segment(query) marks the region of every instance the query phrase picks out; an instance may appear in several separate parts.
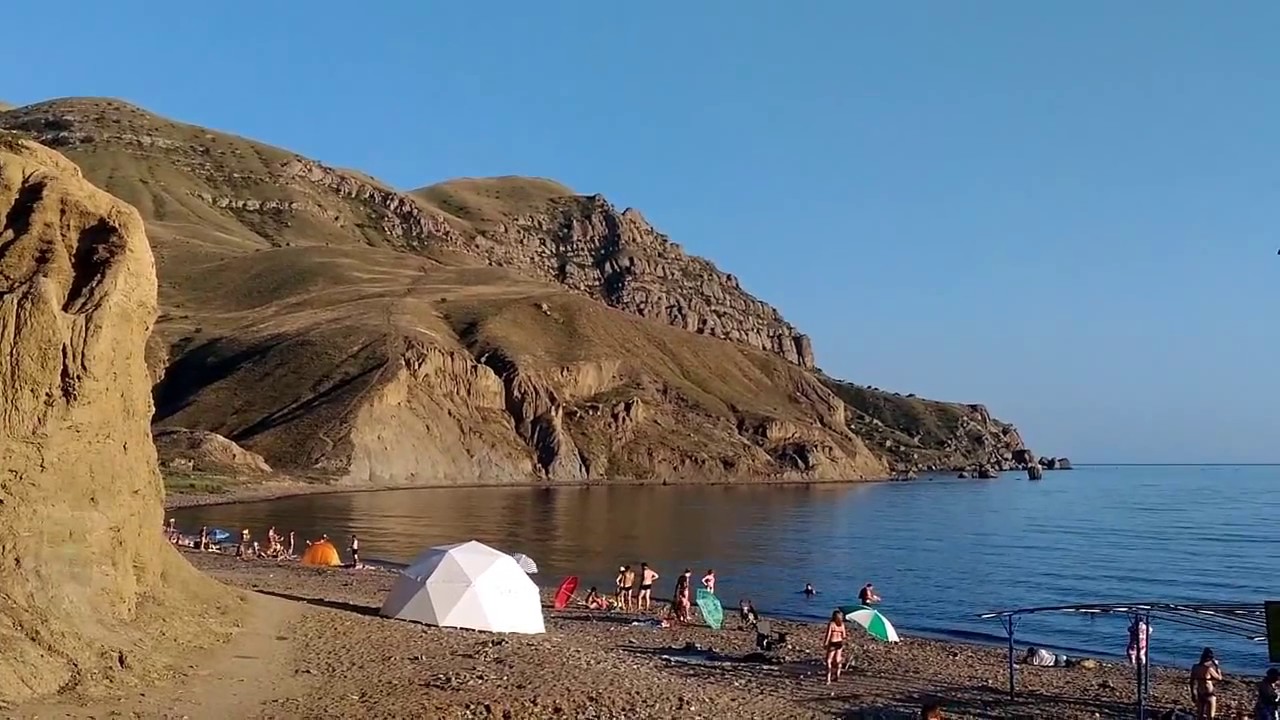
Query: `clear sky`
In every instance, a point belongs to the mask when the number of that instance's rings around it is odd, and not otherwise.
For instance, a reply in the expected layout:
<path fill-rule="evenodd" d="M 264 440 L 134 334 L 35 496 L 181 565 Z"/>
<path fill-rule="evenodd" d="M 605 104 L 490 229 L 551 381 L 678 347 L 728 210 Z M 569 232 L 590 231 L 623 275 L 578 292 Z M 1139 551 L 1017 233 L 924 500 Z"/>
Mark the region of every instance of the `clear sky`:
<path fill-rule="evenodd" d="M 18 3 L 3 12 L 9 31 L 0 47 L 0 99 L 19 104 L 66 95 L 115 95 L 174 118 L 250 136 L 410 188 L 458 175 L 544 175 L 637 209 L 690 251 L 710 257 L 814 338 L 820 366 L 836 376 L 903 392 L 986 404 L 1019 425 L 1036 451 L 1087 461 L 1280 462 L 1277 300 L 1280 263 L 1280 2 L 893 2 L 722 0 L 619 2 L 218 2 L 199 5 L 116 0 L 112 2 Z"/>

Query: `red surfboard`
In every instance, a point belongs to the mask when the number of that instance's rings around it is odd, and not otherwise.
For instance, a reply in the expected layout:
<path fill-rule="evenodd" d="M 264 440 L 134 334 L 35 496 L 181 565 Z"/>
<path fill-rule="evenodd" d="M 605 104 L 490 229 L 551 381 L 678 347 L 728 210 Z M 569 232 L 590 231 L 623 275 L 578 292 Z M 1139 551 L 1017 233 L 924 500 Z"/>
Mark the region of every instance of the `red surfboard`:
<path fill-rule="evenodd" d="M 579 578 L 576 576 L 568 576 L 560 585 L 555 595 L 553 606 L 555 610 L 561 610 L 568 606 L 579 584 Z"/>

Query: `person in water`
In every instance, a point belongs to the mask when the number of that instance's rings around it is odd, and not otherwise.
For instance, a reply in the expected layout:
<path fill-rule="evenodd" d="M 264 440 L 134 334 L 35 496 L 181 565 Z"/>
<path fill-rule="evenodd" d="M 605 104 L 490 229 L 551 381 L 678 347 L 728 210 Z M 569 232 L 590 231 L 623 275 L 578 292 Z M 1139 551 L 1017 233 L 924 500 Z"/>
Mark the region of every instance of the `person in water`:
<path fill-rule="evenodd" d="M 701 580 L 703 587 L 713 594 L 715 593 L 715 585 L 716 581 L 715 572 L 713 569 L 708 569 Z"/>
<path fill-rule="evenodd" d="M 1257 688 L 1257 697 L 1254 709 L 1254 720 L 1280 720 L 1280 668 L 1273 667 L 1269 669 Z"/>
<path fill-rule="evenodd" d="M 811 583 L 806 583 L 803 592 L 806 597 L 812 597 L 816 594 L 816 590 L 814 588 Z"/>
<path fill-rule="evenodd" d="M 833 612 L 827 627 L 824 638 L 825 662 L 827 673 L 826 682 L 829 684 L 839 680 L 843 663 L 844 645 L 847 633 L 843 613 L 838 609 Z"/>
<path fill-rule="evenodd" d="M 859 602 L 863 605 L 869 606 L 880 602 L 881 598 L 877 595 L 873 586 L 871 583 L 867 583 L 859 592 Z"/>
<path fill-rule="evenodd" d="M 1222 673 L 1214 654 L 1212 648 L 1205 647 L 1202 652 L 1199 662 L 1192 667 L 1190 672 L 1189 683 L 1192 702 L 1196 710 L 1197 720 L 1215 720 L 1217 709 L 1217 703 L 1215 683 L 1223 679 Z"/>
<path fill-rule="evenodd" d="M 644 562 L 641 563 L 640 582 L 637 598 L 637 611 L 643 611 L 651 609 L 651 599 L 652 587 L 654 583 L 660 576 Z"/>

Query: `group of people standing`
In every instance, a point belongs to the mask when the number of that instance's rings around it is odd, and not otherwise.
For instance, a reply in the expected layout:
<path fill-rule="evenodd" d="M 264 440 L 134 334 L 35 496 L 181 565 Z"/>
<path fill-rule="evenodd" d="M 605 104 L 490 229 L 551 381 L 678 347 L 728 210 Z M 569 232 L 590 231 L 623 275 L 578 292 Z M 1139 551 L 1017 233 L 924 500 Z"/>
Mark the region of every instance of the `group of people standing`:
<path fill-rule="evenodd" d="M 605 610 L 615 608 L 625 612 L 642 612 L 651 610 L 653 587 L 662 576 L 646 562 L 641 562 L 637 571 L 630 565 L 621 565 L 615 578 L 615 591 L 612 602 L 592 587 L 587 596 L 586 603 L 589 608 Z M 671 607 L 675 618 L 682 622 L 691 622 L 692 608 L 691 587 L 692 570 L 687 568 L 676 578 Z M 708 569 L 700 581 L 702 585 L 708 592 L 715 593 L 716 577 L 714 569 Z"/>

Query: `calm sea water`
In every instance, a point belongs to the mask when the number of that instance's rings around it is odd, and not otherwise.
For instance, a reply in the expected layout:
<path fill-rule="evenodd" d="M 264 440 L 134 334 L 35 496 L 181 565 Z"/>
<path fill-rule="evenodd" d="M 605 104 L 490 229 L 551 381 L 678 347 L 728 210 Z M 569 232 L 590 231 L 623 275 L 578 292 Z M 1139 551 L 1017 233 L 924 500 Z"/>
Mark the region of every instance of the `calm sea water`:
<path fill-rule="evenodd" d="M 300 539 L 326 533 L 344 548 L 349 534 L 359 534 L 364 557 L 404 563 L 428 546 L 477 539 L 510 552 L 523 551 L 539 562 L 541 583 L 553 585 L 566 574 L 582 575 L 584 583 L 611 589 L 618 564 L 646 561 L 662 574 L 655 595 L 668 596 L 676 575 L 688 566 L 698 578 L 710 566 L 718 572 L 718 594 L 729 607 L 748 596 L 764 614 L 815 620 L 853 599 L 862 583 L 873 582 L 884 599 L 882 610 L 905 633 L 984 642 L 1005 641 L 999 621 L 978 619 L 979 613 L 1000 609 L 1093 602 L 1258 602 L 1280 598 L 1279 466 L 1090 466 L 1047 474 L 1043 482 L 1030 482 L 1016 472 L 991 481 L 945 479 L 839 486 L 751 487 L 610 487 L 546 489 L 429 489 L 305 496 L 266 502 L 188 509 L 174 513 L 183 528 L 212 527 L 296 530 Z M 1068 651 L 1122 655 L 1126 642 L 1126 618 L 1047 614 L 1024 618 L 1018 629 L 1019 644 L 1035 642 Z M 1227 669 L 1254 670 L 1266 661 L 1265 645 L 1175 624 L 1153 622 L 1151 654 L 1157 662 L 1189 664 L 1203 645 L 1214 645 Z M 820 593 L 807 600 L 800 591 L 810 581 Z"/>

